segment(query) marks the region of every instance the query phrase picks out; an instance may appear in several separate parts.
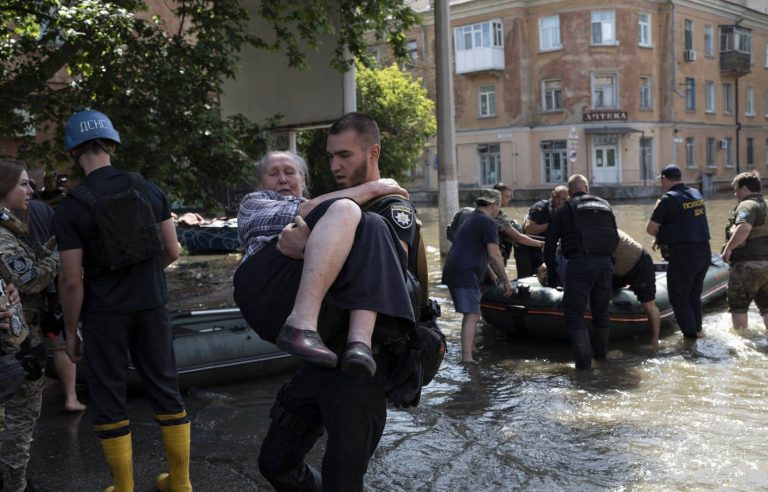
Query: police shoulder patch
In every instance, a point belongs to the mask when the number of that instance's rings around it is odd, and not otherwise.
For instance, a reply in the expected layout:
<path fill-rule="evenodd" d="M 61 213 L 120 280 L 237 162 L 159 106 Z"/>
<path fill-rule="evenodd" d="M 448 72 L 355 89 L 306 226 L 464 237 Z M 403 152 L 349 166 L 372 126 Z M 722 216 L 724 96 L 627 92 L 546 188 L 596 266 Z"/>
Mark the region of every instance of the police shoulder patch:
<path fill-rule="evenodd" d="M 390 210 L 391 215 L 392 219 L 396 225 L 403 229 L 408 229 L 412 226 L 413 222 L 413 210 L 409 207 L 398 205 L 393 205 Z"/>

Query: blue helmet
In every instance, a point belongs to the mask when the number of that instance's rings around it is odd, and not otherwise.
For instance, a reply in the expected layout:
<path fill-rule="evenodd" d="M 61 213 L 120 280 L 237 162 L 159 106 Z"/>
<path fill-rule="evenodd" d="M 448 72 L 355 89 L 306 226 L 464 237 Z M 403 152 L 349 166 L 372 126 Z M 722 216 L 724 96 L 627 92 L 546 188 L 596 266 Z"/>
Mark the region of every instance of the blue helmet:
<path fill-rule="evenodd" d="M 104 114 L 100 112 L 92 110 L 84 110 L 73 115 L 67 123 L 65 130 L 65 139 L 64 144 L 67 151 L 76 147 L 88 141 L 98 139 L 103 139 L 110 140 L 118 144 L 120 143 L 120 138 L 118 133 L 114 128 L 109 118 Z"/>

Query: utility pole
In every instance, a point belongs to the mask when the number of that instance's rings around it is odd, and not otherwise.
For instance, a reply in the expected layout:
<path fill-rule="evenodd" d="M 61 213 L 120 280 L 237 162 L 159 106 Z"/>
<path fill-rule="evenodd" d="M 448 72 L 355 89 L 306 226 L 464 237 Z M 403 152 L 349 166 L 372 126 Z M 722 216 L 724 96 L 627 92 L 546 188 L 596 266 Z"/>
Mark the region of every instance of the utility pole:
<path fill-rule="evenodd" d="M 451 54 L 450 5 L 448 0 L 434 0 L 435 23 L 436 65 L 436 101 L 438 134 L 437 138 L 438 162 L 438 178 L 439 182 L 438 193 L 440 251 L 443 256 L 447 254 L 450 244 L 446 236 L 446 228 L 455 214 L 458 210 L 458 192 L 457 169 L 455 154 L 454 133 L 454 110 Z"/>

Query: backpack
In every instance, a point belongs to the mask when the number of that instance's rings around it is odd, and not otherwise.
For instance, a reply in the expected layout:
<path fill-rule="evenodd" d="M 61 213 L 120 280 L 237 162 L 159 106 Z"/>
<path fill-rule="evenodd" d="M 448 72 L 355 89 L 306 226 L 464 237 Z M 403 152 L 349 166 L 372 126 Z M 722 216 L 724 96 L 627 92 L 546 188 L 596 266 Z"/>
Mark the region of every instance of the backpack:
<path fill-rule="evenodd" d="M 441 315 L 439 303 L 428 297 L 428 277 L 426 253 L 421 230 L 421 222 L 416 218 L 417 236 L 408 260 L 409 282 L 415 277 L 418 281 L 419 309 L 415 309 L 416 324 L 414 330 L 407 335 L 406 350 L 396 355 L 396 360 L 384 383 L 384 389 L 390 402 L 398 406 L 415 406 L 419 403 L 421 387 L 428 385 L 435 377 L 443 360 L 447 346 L 445 337 L 435 319 Z M 362 210 L 368 210 L 394 195 L 386 195 L 366 204 Z"/>
<path fill-rule="evenodd" d="M 471 214 L 475 209 L 468 207 L 464 207 L 457 212 L 453 217 L 450 224 L 446 227 L 446 236 L 449 241 L 454 242 L 457 233 L 461 226 L 464 222 Z"/>
<path fill-rule="evenodd" d="M 143 177 L 136 173 L 128 173 L 131 186 L 126 190 L 107 195 L 99 196 L 83 183 L 72 190 L 68 194 L 89 207 L 92 211 L 98 232 L 98 238 L 90 241 L 85 245 L 89 257 L 98 265 L 112 271 L 121 269 L 156 256 L 164 250 L 160 227 L 146 193 Z"/>

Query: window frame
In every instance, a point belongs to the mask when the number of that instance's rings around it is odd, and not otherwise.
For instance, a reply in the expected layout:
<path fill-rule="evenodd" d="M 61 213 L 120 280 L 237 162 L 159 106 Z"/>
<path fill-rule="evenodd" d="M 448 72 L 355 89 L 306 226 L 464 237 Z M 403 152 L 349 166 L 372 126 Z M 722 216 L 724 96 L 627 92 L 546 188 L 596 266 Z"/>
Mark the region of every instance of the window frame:
<path fill-rule="evenodd" d="M 488 20 L 488 21 L 460 26 L 454 28 L 455 51 L 470 51 L 475 49 L 490 48 L 503 48 L 503 24 L 498 20 Z M 480 44 L 476 46 L 477 37 L 479 37 Z M 467 41 L 472 45 L 467 48 Z M 482 29 L 484 26 L 488 26 L 487 30 Z"/>
<path fill-rule="evenodd" d="M 419 47 L 418 40 L 414 39 L 409 39 L 406 43 L 407 53 L 407 57 L 406 66 L 411 67 L 416 66 L 419 62 Z"/>
<path fill-rule="evenodd" d="M 567 140 L 564 139 L 560 140 L 543 140 L 539 142 L 539 149 L 541 172 L 541 182 L 544 184 L 561 184 L 567 180 L 569 170 L 568 169 L 570 163 L 567 157 Z M 560 174 L 560 178 L 553 178 L 552 164 L 561 164 Z"/>
<path fill-rule="evenodd" d="M 696 83 L 695 78 L 689 77 L 685 77 L 685 112 L 696 112 Z"/>
<path fill-rule="evenodd" d="M 599 9 L 590 11 L 590 44 L 593 46 L 618 46 L 619 42 L 616 34 L 616 11 L 613 9 Z M 595 14 L 610 14 L 610 19 L 605 20 L 601 19 L 595 20 Z M 595 24 L 600 24 L 600 41 L 595 40 Z M 612 38 L 610 39 L 605 39 L 605 26 L 610 26 Z"/>
<path fill-rule="evenodd" d="M 754 86 L 747 86 L 745 92 L 745 116 L 755 117 L 755 101 Z"/>
<path fill-rule="evenodd" d="M 729 83 L 723 83 L 722 87 L 723 89 L 723 114 L 733 114 L 734 107 L 733 104 L 733 84 Z"/>
<path fill-rule="evenodd" d="M 707 57 L 714 57 L 714 25 L 704 25 L 704 55 Z"/>
<path fill-rule="evenodd" d="M 617 109 L 619 106 L 619 86 L 618 73 L 614 72 L 593 72 L 591 75 L 590 86 L 591 84 L 591 105 L 592 109 Z M 596 105 L 596 77 L 612 77 L 613 81 L 612 88 L 613 86 L 613 105 Z M 604 85 L 599 87 L 605 87 Z"/>
<path fill-rule="evenodd" d="M 481 185 L 488 186 L 501 182 L 501 145 L 497 143 L 495 144 L 478 144 L 477 147 L 479 173 L 478 174 L 481 180 Z M 492 165 L 496 167 L 497 174 L 493 179 L 488 179 L 487 171 L 488 165 Z M 496 162 L 489 162 L 492 160 Z"/>
<path fill-rule="evenodd" d="M 697 169 L 696 163 L 695 154 L 695 137 L 685 137 L 685 160 L 687 169 Z"/>
<path fill-rule="evenodd" d="M 733 140 L 730 136 L 724 139 L 727 143 L 726 149 L 724 149 L 723 157 L 724 163 L 724 167 L 731 168 L 735 167 L 733 156 Z"/>
<path fill-rule="evenodd" d="M 715 158 L 717 147 L 717 139 L 713 137 L 706 137 L 706 168 L 716 168 L 717 164 Z"/>
<path fill-rule="evenodd" d="M 693 21 L 692 19 L 684 19 L 684 37 L 683 35 L 684 43 L 684 50 L 695 50 L 694 36 Z"/>
<path fill-rule="evenodd" d="M 546 80 L 542 80 L 541 84 L 542 106 L 542 111 L 548 113 L 555 112 L 559 112 L 563 110 L 562 103 L 562 90 L 563 88 L 561 79 L 548 79 Z M 560 86 L 556 89 L 551 91 L 547 89 L 547 83 L 552 83 L 557 82 Z M 552 107 L 549 107 L 549 102 L 552 102 Z M 550 93 L 552 93 L 552 98 L 548 97 Z"/>
<path fill-rule="evenodd" d="M 543 52 L 554 51 L 562 49 L 562 40 L 560 34 L 560 23 L 559 14 L 549 16 L 539 17 L 539 51 Z M 544 22 L 552 19 L 556 19 L 556 25 L 545 27 Z M 557 41 L 550 46 L 545 46 L 545 39 L 549 41 Z M 555 34 L 556 39 L 552 40 L 552 33 Z M 549 34 L 545 37 L 545 32 Z"/>
<path fill-rule="evenodd" d="M 715 92 L 715 88 L 714 81 L 706 80 L 705 83 L 705 113 L 716 113 Z"/>
<path fill-rule="evenodd" d="M 496 85 L 483 85 L 478 87 L 478 114 L 480 118 L 491 118 L 497 116 L 496 109 Z M 487 99 L 485 103 L 488 110 L 487 114 L 483 114 L 483 98 Z"/>
<path fill-rule="evenodd" d="M 645 12 L 640 12 L 638 15 L 638 46 L 643 47 L 653 47 L 652 26 L 652 14 Z M 643 22 L 643 17 L 648 18 Z"/>
<path fill-rule="evenodd" d="M 649 110 L 653 108 L 652 89 L 652 80 L 650 76 L 641 76 L 640 79 L 639 108 L 643 110 Z"/>

